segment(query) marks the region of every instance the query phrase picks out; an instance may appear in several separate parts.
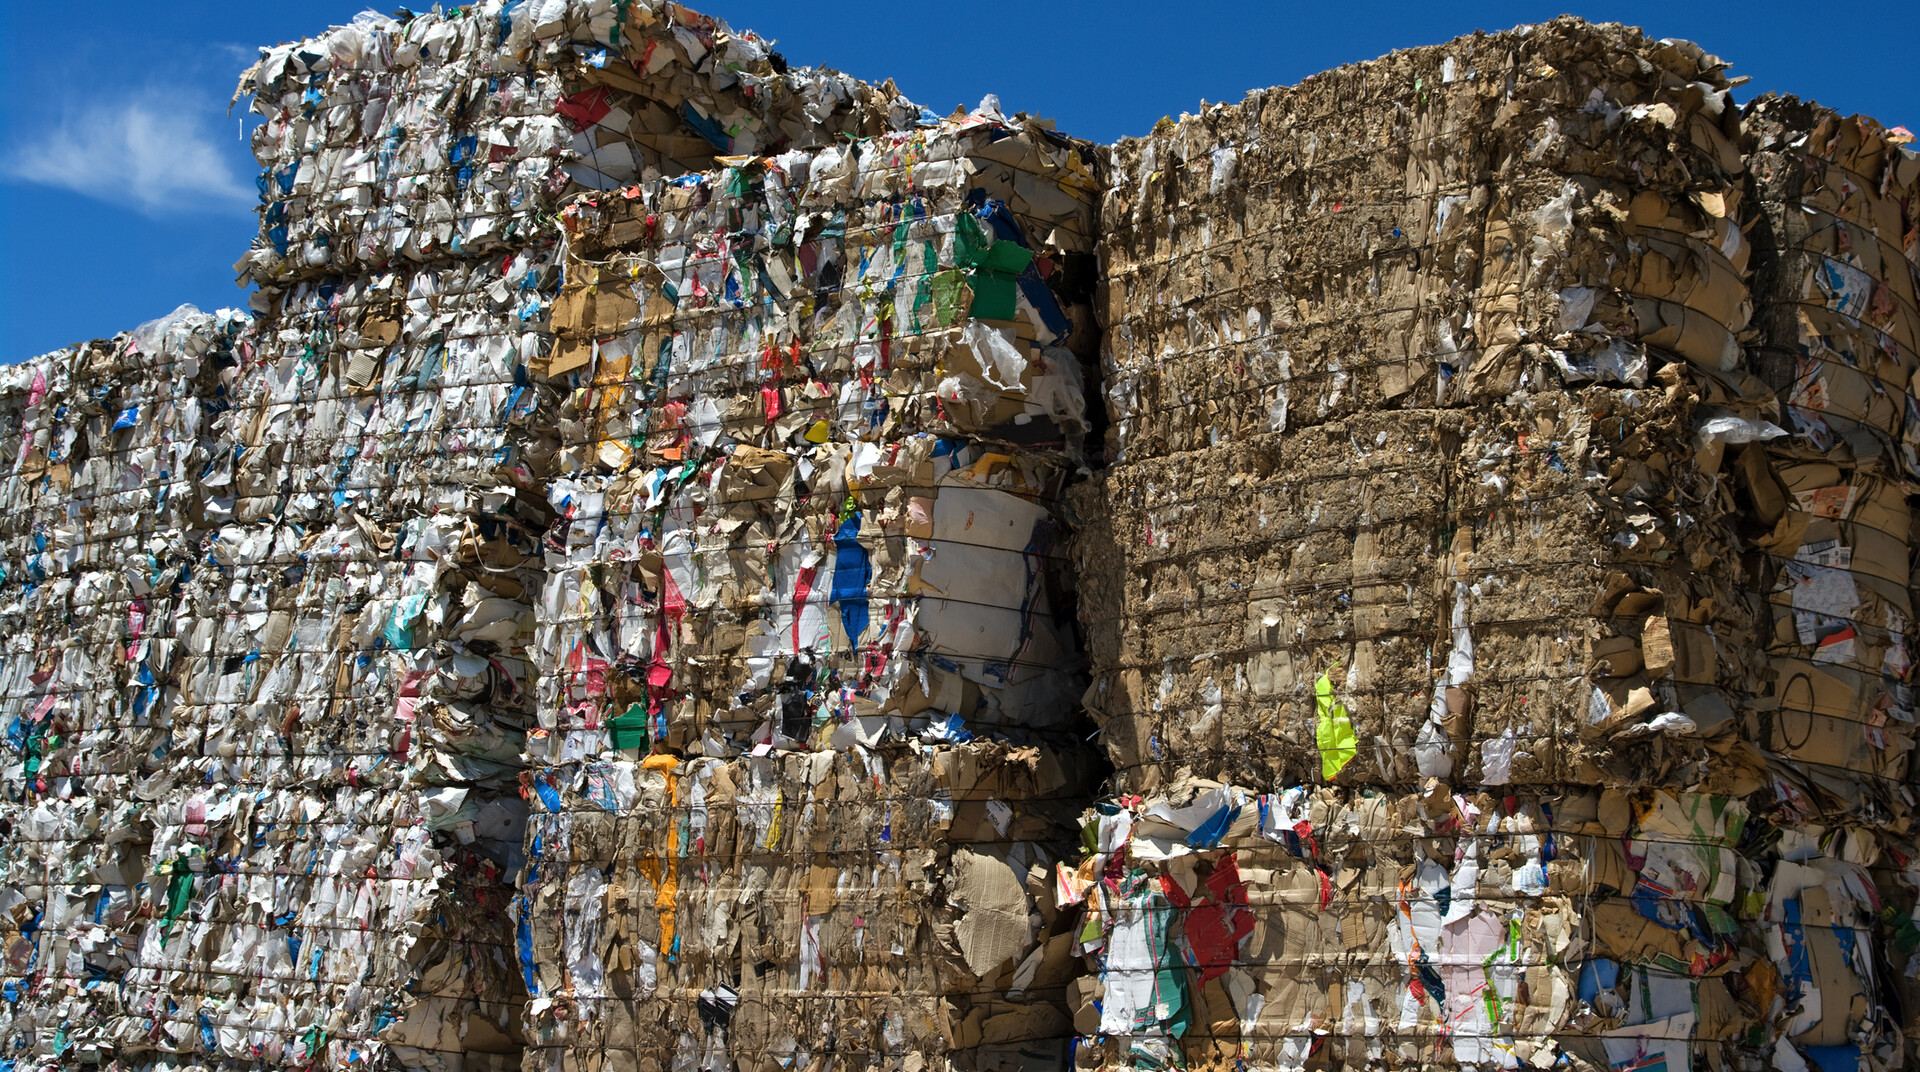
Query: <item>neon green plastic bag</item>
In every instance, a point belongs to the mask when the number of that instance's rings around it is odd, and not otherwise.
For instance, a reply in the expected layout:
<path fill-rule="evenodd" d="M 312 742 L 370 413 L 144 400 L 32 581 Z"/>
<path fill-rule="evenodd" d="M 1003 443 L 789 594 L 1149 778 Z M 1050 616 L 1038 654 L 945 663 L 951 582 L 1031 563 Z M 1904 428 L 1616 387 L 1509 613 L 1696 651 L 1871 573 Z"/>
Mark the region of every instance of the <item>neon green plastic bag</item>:
<path fill-rule="evenodd" d="M 1332 682 L 1327 674 L 1323 674 L 1316 680 L 1316 741 L 1321 756 L 1323 780 L 1333 780 L 1357 754 L 1357 737 L 1346 708 L 1334 699 Z"/>

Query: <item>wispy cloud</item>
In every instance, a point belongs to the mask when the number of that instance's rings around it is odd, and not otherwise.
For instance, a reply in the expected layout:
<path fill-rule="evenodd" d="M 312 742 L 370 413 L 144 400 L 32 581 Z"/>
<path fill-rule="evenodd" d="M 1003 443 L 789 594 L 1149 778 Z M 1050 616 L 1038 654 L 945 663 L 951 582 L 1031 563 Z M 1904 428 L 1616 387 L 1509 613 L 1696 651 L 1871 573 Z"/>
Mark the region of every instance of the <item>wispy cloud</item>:
<path fill-rule="evenodd" d="M 116 101 L 100 102 L 52 118 L 46 126 L 26 132 L 5 152 L 4 173 L 11 179 L 64 189 L 152 214 L 241 208 L 255 200 L 251 184 L 243 182 L 208 119 L 220 112 L 201 92 L 150 89 L 131 91 Z"/>

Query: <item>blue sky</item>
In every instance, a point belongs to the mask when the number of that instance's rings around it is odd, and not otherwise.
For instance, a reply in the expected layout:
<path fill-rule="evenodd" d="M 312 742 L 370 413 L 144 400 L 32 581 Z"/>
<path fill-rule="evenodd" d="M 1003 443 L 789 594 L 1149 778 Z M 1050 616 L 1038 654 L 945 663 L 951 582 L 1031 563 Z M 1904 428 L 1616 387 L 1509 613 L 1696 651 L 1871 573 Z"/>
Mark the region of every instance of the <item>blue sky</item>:
<path fill-rule="evenodd" d="M 876 82 L 891 76 L 911 98 L 942 113 L 997 92 L 1006 108 L 1055 118 L 1064 132 L 1102 141 L 1147 131 L 1158 118 L 1389 51 L 1544 19 L 1565 11 L 1697 41 L 1752 79 L 1741 99 L 1763 90 L 1793 92 L 1894 124 L 1920 127 L 1920 77 L 1913 69 L 1920 3 L 1867 0 L 1810 20 L 1813 9 L 1769 0 L 1725 3 L 1560 0 L 1430 4 L 1100 0 L 781 3 L 774 0 L 695 0 L 693 6 L 773 38 L 795 63 L 826 64 Z M 254 230 L 253 164 L 241 134 L 244 112 L 226 113 L 234 82 L 262 45 L 307 36 L 368 6 L 351 0 L 280 0 L 229 2 L 99 0 L 79 7 L 42 0 L 0 0 L 0 362 L 135 326 L 188 301 L 207 309 L 244 303 L 229 266 L 246 250 Z"/>

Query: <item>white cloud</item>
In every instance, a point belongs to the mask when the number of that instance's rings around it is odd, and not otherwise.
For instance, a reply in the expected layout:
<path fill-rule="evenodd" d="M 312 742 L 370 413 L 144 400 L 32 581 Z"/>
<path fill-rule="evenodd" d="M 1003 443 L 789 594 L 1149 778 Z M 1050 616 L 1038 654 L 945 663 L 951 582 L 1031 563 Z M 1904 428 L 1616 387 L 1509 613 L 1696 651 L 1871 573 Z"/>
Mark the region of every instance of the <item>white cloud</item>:
<path fill-rule="evenodd" d="M 97 103 L 60 117 L 48 127 L 29 133 L 7 149 L 3 168 L 10 179 L 65 189 L 107 202 L 129 206 L 151 214 L 202 209 L 235 209 L 255 202 L 255 190 L 237 176 L 234 165 L 210 129 L 200 95 L 188 91 L 134 91 L 115 103 Z"/>

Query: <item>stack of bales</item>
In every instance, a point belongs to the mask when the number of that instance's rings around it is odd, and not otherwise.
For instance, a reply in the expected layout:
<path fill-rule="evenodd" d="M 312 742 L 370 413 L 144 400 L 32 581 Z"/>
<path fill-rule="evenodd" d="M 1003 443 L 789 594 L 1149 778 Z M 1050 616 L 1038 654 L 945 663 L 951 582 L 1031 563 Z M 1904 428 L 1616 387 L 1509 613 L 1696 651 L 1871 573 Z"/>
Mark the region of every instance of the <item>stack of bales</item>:
<path fill-rule="evenodd" d="M 1758 685 L 1740 638 L 1758 627 L 1731 591 L 1747 581 L 1714 477 L 1729 443 L 1769 435 L 1770 393 L 1744 370 L 1739 340 L 1751 313 L 1738 211 L 1745 177 L 1716 61 L 1690 48 L 1571 20 L 1389 56 L 1196 116 L 1116 150 L 1116 178 L 1106 206 L 1109 470 L 1088 489 L 1081 513 L 1100 529 L 1080 561 L 1096 678 L 1090 698 L 1127 785 L 1150 786 L 1179 773 L 1297 779 L 1319 768 L 1313 682 L 1327 672 L 1350 709 L 1365 781 L 1406 784 L 1425 777 L 1555 784 L 1652 776 L 1628 742 L 1646 730 L 1657 680 L 1722 688 Z M 1726 721 L 1704 698 L 1690 720 Z M 1652 704 L 1685 712 L 1689 690 Z M 1673 649 L 1642 653 L 1647 628 Z"/>
<path fill-rule="evenodd" d="M 525 838 L 521 755 L 542 693 L 527 651 L 543 581 L 542 538 L 551 521 L 544 440 L 525 430 L 560 394 L 538 375 L 552 351 L 546 313 L 561 283 L 557 233 L 543 218 L 570 193 L 708 165 L 716 154 L 879 131 L 919 115 L 896 95 L 829 72 L 791 69 L 760 40 L 671 3 L 489 3 L 397 21 L 369 14 L 317 38 L 268 50 L 241 83 L 263 118 L 254 147 L 263 167 L 261 237 L 236 269 L 259 287 L 253 324 L 181 314 L 122 339 L 49 358 L 12 390 L 20 420 L 12 498 L 35 512 L 13 518 L 8 571 L 20 650 L 6 671 L 23 767 L 15 806 L 34 846 L 8 883 L 14 1037 L 43 1066 L 90 1059 L 291 1064 L 387 1062 L 428 1070 L 517 1066 L 524 997 L 507 909 Z M 102 739 L 135 739 L 143 751 L 105 758 Z M 115 780 L 77 796 L 72 769 Z M 89 630 L 51 657 L 83 613 Z"/>
<path fill-rule="evenodd" d="M 1088 857 L 1060 876 L 1060 903 L 1084 906 L 1078 947 L 1098 970 L 1078 991 L 1082 1064 L 1158 1067 L 1203 1060 L 1288 1068 L 1395 1063 L 1494 1064 L 1733 1058 L 1767 1011 L 1758 949 L 1737 940 L 1758 880 L 1744 798 L 1767 784 L 1769 760 L 1741 730 L 1769 678 L 1756 568 L 1724 470 L 1748 443 L 1780 435 L 1772 392 L 1745 368 L 1750 315 L 1739 120 L 1716 58 L 1621 28 L 1563 21 L 1396 54 L 1188 117 L 1116 148 L 1113 186 L 1103 207 L 1109 468 L 1074 503 L 1087 526 L 1076 553 L 1094 680 L 1087 695 L 1126 798 L 1088 814 Z"/>
<path fill-rule="evenodd" d="M 772 156 L 730 158 L 724 170 L 577 200 L 564 215 L 570 258 L 553 322 L 559 341 L 544 373 L 575 385 L 553 422 L 551 504 L 563 521 L 549 544 L 539 639 L 543 725 L 528 741 L 537 804 L 519 913 L 539 1068 L 945 1066 L 988 1069 L 1063 1064 L 1070 1030 L 1063 997 L 1071 941 L 1046 889 L 1053 866 L 1072 853 L 1079 806 L 1094 791 L 1089 750 L 1072 732 L 1080 664 L 1055 502 L 1087 436 L 1081 361 L 1097 353 L 1091 327 L 1092 153 L 1035 124 L 976 112 L 929 129 Z"/>
<path fill-rule="evenodd" d="M 1914 1009 L 1916 855 L 1910 829 L 1915 710 L 1913 695 L 1913 492 L 1920 477 L 1920 406 L 1914 391 L 1920 368 L 1920 161 L 1909 134 L 1793 100 L 1767 97 L 1747 110 L 1757 220 L 1755 225 L 1757 321 L 1765 332 L 1754 352 L 1754 368 L 1776 390 L 1790 434 L 1744 450 L 1739 471 L 1749 539 L 1763 564 L 1770 628 L 1764 637 L 1771 679 L 1746 728 L 1753 741 L 1778 759 L 1772 787 L 1784 829 L 1769 877 L 1763 921 L 1788 1012 L 1779 1032 L 1804 1051 L 1886 1060 L 1896 1028 L 1913 1038 Z"/>
<path fill-rule="evenodd" d="M 235 270 L 258 286 L 251 315 L 190 309 L 0 375 L 0 710 L 9 760 L 0 774 L 0 1061 L 27 1067 L 393 1066 L 433 1070 L 1183 1067 L 1896 1068 L 1920 1025 L 1920 848 L 1911 839 L 1913 489 L 1920 474 L 1920 162 L 1906 133 L 1785 98 L 1735 111 L 1721 62 L 1692 46 L 1568 19 L 1396 54 L 1180 118 L 1105 153 L 988 109 L 939 120 L 883 86 L 788 64 L 761 38 L 658 0 L 489 0 L 445 14 L 376 16 L 265 52 L 241 83 L 260 116 L 261 234 Z"/>

